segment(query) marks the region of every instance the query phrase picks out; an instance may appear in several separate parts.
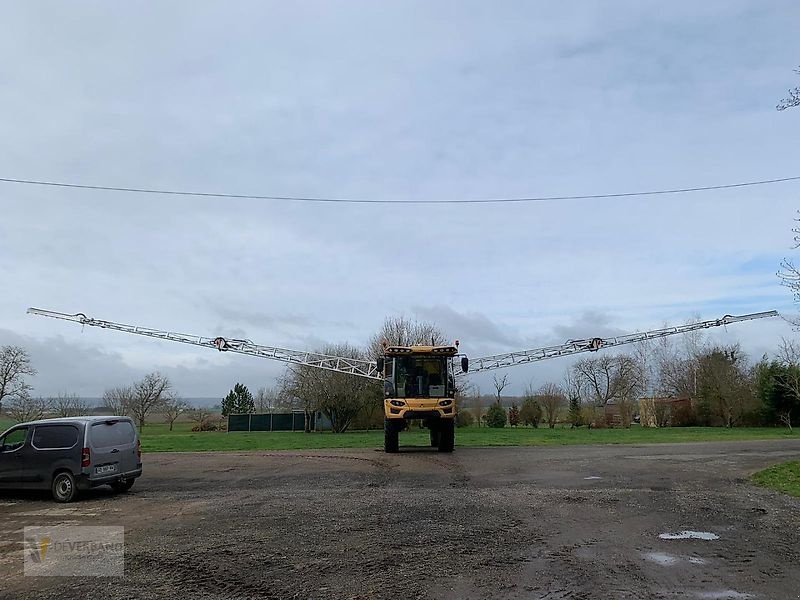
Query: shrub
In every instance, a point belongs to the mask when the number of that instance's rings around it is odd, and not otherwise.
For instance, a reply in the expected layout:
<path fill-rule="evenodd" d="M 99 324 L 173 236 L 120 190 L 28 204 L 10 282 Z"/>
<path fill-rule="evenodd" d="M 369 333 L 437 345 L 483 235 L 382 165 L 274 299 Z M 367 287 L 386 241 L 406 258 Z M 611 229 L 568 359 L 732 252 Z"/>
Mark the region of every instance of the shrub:
<path fill-rule="evenodd" d="M 541 407 L 534 397 L 530 397 L 525 399 L 525 400 L 520 411 L 520 419 L 523 425 L 530 426 L 537 428 L 542 418 L 542 411 Z"/>
<path fill-rule="evenodd" d="M 485 418 L 487 426 L 494 428 L 502 428 L 506 426 L 507 416 L 505 409 L 498 403 L 494 403 L 488 408 Z"/>
<path fill-rule="evenodd" d="M 516 427 L 520 422 L 520 413 L 519 409 L 516 404 L 512 404 L 512 405 L 508 412 L 508 422 L 511 427 Z"/>
<path fill-rule="evenodd" d="M 211 431 L 216 431 L 220 430 L 219 424 L 209 420 L 205 420 L 200 423 L 192 427 L 191 432 Z"/>
<path fill-rule="evenodd" d="M 473 415 L 470 410 L 465 409 L 461 409 L 456 416 L 456 427 L 465 427 L 473 425 L 475 420 Z"/>
<path fill-rule="evenodd" d="M 670 425 L 674 427 L 685 427 L 696 426 L 698 422 L 697 416 L 692 406 L 688 404 L 682 404 L 673 408 L 671 414 Z"/>
<path fill-rule="evenodd" d="M 569 399 L 569 410 L 568 417 L 572 428 L 583 426 L 584 422 L 580 397 L 574 396 Z"/>
<path fill-rule="evenodd" d="M 591 428 L 597 428 L 601 429 L 609 426 L 609 423 L 606 417 L 605 411 L 603 407 L 598 407 L 590 405 L 586 405 L 581 408 L 582 421 Z"/>

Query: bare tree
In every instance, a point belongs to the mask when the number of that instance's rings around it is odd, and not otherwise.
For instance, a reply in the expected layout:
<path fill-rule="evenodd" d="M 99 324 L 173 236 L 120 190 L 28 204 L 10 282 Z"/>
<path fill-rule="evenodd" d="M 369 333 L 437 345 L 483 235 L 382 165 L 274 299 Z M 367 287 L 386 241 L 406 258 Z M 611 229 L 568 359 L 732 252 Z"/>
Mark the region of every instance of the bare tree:
<path fill-rule="evenodd" d="M 265 413 L 272 412 L 279 406 L 285 402 L 282 389 L 278 387 L 262 387 L 258 389 L 255 398 L 255 408 L 257 413 Z"/>
<path fill-rule="evenodd" d="M 552 383 L 548 383 L 541 387 L 538 391 L 535 397 L 544 412 L 545 420 L 551 429 L 555 427 L 561 410 L 567 403 L 567 396 L 563 389 L 557 385 Z"/>
<path fill-rule="evenodd" d="M 337 433 L 346 431 L 355 416 L 371 403 L 379 405 L 382 401 L 382 388 L 377 382 L 343 373 L 333 372 L 303 365 L 291 365 L 287 369 L 285 390 L 303 403 L 307 416 L 311 411 L 319 410 L 330 420 L 332 430 Z M 355 358 L 365 358 L 364 352 L 347 344 L 326 346 L 321 350 L 322 354 Z"/>
<path fill-rule="evenodd" d="M 641 365 L 635 358 L 625 355 L 605 355 L 600 357 L 585 358 L 577 362 L 574 366 L 574 376 L 580 381 L 580 385 L 588 391 L 593 403 L 597 407 L 602 407 L 608 404 L 612 404 L 616 406 L 619 412 L 621 423 L 624 427 L 629 427 L 636 407 L 636 401 L 642 390 L 644 378 Z"/>
<path fill-rule="evenodd" d="M 473 390 L 472 403 L 475 419 L 476 417 L 477 425 L 480 427 L 483 421 L 484 412 L 483 407 L 483 396 L 482 398 L 480 387 L 476 385 Z"/>
<path fill-rule="evenodd" d="M 374 359 L 382 354 L 384 341 L 390 345 L 409 346 L 417 344 L 424 345 L 441 345 L 446 343 L 446 338 L 434 323 L 414 320 L 401 316 L 396 317 L 387 317 L 380 331 L 371 338 L 369 345 L 369 356 Z"/>
<path fill-rule="evenodd" d="M 641 374 L 639 365 L 632 357 L 624 355 L 604 355 L 602 356 L 583 359 L 574 364 L 574 376 L 582 387 L 586 388 L 589 395 L 595 405 L 602 406 L 612 400 L 618 401 L 635 397 L 641 388 Z"/>
<path fill-rule="evenodd" d="M 103 396 L 103 404 L 113 415 L 120 416 L 125 416 L 129 414 L 130 406 L 133 400 L 133 388 L 129 386 L 127 387 L 116 387 L 105 390 Z"/>
<path fill-rule="evenodd" d="M 304 413 L 304 432 L 311 433 L 312 415 L 318 408 L 318 397 L 314 386 L 321 385 L 321 380 L 311 367 L 288 366 L 282 379 L 282 395 L 288 399 L 289 403 L 293 408 L 297 406 L 301 407 Z"/>
<path fill-rule="evenodd" d="M 693 398 L 696 394 L 697 356 L 692 353 L 702 347 L 702 344 L 691 343 L 682 349 L 672 340 L 668 338 L 662 338 L 654 348 L 654 356 L 656 367 L 656 377 L 655 390 L 659 395 L 677 398 Z"/>
<path fill-rule="evenodd" d="M 778 360 L 785 369 L 785 374 L 779 379 L 779 384 L 790 396 L 791 400 L 783 405 L 778 412 L 778 416 L 781 422 L 787 426 L 791 432 L 792 428 L 792 412 L 796 404 L 800 407 L 800 345 L 796 342 L 783 338 L 778 355 Z"/>
<path fill-rule="evenodd" d="M 22 422 L 40 419 L 43 417 L 46 409 L 46 401 L 42 398 L 33 398 L 26 392 L 15 395 L 8 403 L 8 407 L 7 412 L 12 419 L 17 422 Z"/>
<path fill-rule="evenodd" d="M 788 258 L 784 258 L 781 263 L 781 270 L 777 273 L 782 285 L 786 287 L 792 292 L 795 303 L 800 303 L 800 271 L 794 263 L 794 261 Z M 800 227 L 796 226 L 791 230 L 794 235 L 792 249 L 796 249 L 800 248 Z M 795 326 L 800 326 L 800 318 L 787 319 Z M 800 219 L 796 218 L 795 223 L 800 222 Z"/>
<path fill-rule="evenodd" d="M 163 406 L 165 422 L 169 423 L 169 431 L 173 431 L 174 423 L 179 417 L 190 409 L 189 404 L 176 394 L 168 393 L 165 398 Z"/>
<path fill-rule="evenodd" d="M 508 384 L 508 375 L 504 374 L 500 379 L 497 375 L 493 375 L 493 384 L 496 392 L 495 396 L 497 404 L 501 404 L 501 398 L 502 392 Z"/>
<path fill-rule="evenodd" d="M 2 413 L 3 401 L 27 397 L 32 388 L 25 380 L 26 375 L 34 376 L 37 372 L 31 365 L 30 358 L 26 350 L 18 346 L 5 345 L 0 348 L 0 414 Z"/>
<path fill-rule="evenodd" d="M 167 377 L 157 372 L 152 372 L 139 381 L 134 383 L 132 389 L 132 394 L 128 407 L 130 415 L 137 420 L 138 426 L 140 430 L 145 426 L 147 416 L 155 410 L 162 407 L 167 393 L 170 391 L 171 385 Z"/>
<path fill-rule="evenodd" d="M 655 396 L 655 389 L 658 385 L 658 364 L 654 354 L 654 340 L 646 339 L 633 344 L 631 351 L 631 356 L 636 362 L 638 366 L 640 384 L 638 392 L 645 395 Z"/>
<path fill-rule="evenodd" d="M 47 405 L 49 412 L 55 417 L 65 417 L 80 416 L 88 414 L 90 410 L 89 404 L 77 395 L 63 392 L 56 396 L 48 398 Z"/>
<path fill-rule="evenodd" d="M 788 97 L 780 100 L 780 101 L 776 107 L 778 111 L 786 110 L 788 108 L 800 106 L 800 87 L 796 87 L 788 90 Z M 794 70 L 796 74 L 800 75 L 800 68 Z"/>

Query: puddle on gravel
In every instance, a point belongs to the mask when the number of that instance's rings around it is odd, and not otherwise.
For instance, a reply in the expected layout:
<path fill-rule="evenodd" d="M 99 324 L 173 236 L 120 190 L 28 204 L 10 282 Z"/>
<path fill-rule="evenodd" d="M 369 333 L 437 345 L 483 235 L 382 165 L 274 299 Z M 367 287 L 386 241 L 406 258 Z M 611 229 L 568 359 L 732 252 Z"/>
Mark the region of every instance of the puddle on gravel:
<path fill-rule="evenodd" d="M 739 592 L 732 590 L 719 590 L 721 591 L 705 592 L 701 592 L 696 595 L 699 598 L 706 600 L 736 600 L 753 598 L 753 594 Z"/>
<path fill-rule="evenodd" d="M 657 552 L 652 552 L 643 554 L 644 558 L 649 561 L 664 566 L 671 566 L 677 564 L 680 560 L 680 558 L 669 554 Z"/>
<path fill-rule="evenodd" d="M 706 564 L 706 560 L 698 557 L 690 556 L 678 556 L 660 552 L 650 552 L 641 554 L 644 559 L 662 566 L 673 566 L 681 562 L 687 562 L 691 564 L 699 565 Z"/>
<path fill-rule="evenodd" d="M 685 530 L 675 533 L 663 533 L 659 535 L 659 539 L 669 540 L 686 539 L 715 540 L 719 539 L 719 536 L 713 533 L 689 530 Z"/>
<path fill-rule="evenodd" d="M 584 477 L 584 480 L 597 480 L 602 479 L 602 477 L 596 476 L 587 476 L 589 477 Z"/>

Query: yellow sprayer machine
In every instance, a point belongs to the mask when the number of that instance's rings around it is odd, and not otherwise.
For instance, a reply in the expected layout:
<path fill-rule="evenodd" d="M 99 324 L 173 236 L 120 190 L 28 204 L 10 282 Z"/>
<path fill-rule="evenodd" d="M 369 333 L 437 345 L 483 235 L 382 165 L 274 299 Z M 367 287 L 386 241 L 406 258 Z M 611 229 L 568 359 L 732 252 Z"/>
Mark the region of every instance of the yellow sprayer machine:
<path fill-rule="evenodd" d="M 29 313 L 132 334 L 265 358 L 368 378 L 384 384 L 384 448 L 386 452 L 398 452 L 399 434 L 408 420 L 419 419 L 430 429 L 431 444 L 441 452 L 452 452 L 454 445 L 454 426 L 457 413 L 457 383 L 468 371 L 480 372 L 585 352 L 594 352 L 602 349 L 751 320 L 779 316 L 775 310 L 736 316 L 727 315 L 718 319 L 607 338 L 595 337 L 568 341 L 564 344 L 487 356 L 470 361 L 458 351 L 458 340 L 451 346 L 403 346 L 384 344 L 382 355 L 375 360 L 356 359 L 260 345 L 248 340 L 190 335 L 123 324 L 91 318 L 82 313 L 70 314 L 31 308 Z"/>

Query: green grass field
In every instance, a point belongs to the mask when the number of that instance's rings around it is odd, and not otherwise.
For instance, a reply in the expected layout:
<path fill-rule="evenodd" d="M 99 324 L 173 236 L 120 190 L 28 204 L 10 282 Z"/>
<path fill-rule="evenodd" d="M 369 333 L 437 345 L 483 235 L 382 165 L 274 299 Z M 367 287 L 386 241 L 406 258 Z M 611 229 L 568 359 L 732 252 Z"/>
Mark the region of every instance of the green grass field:
<path fill-rule="evenodd" d="M 735 440 L 800 438 L 778 428 L 733 429 L 713 428 L 701 428 L 649 429 L 637 427 L 629 430 L 614 429 L 594 430 L 561 428 L 553 429 L 510 428 L 496 429 L 471 427 L 457 430 L 456 445 L 462 447 L 518 446 L 546 446 L 557 445 L 666 443 L 700 441 L 731 441 Z M 324 432 L 307 434 L 300 432 L 214 432 L 194 433 L 187 431 L 168 432 L 165 427 L 156 425 L 146 427 L 141 438 L 144 451 L 272 450 L 289 450 L 335 448 L 381 448 L 383 443 L 383 431 L 358 431 L 339 434 Z M 428 431 L 417 429 L 401 433 L 401 445 L 416 446 L 428 446 Z"/>
<path fill-rule="evenodd" d="M 507 428 L 498 429 L 470 427 L 458 429 L 456 433 L 456 446 L 464 447 L 576 445 L 583 444 L 628 444 L 775 439 L 800 439 L 800 433 L 791 434 L 784 428 L 707 428 L 701 427 L 652 429 L 635 426 L 630 429 L 612 429 L 526 428 Z M 341 434 L 326 432 L 311 433 L 295 432 L 191 432 L 191 422 L 175 423 L 175 429 L 172 433 L 164 423 L 149 423 L 141 433 L 142 447 L 145 452 L 282 450 L 346 448 L 381 448 L 383 443 L 383 431 L 354 431 Z M 401 445 L 414 446 L 428 446 L 428 431 L 423 428 L 401 433 Z M 11 421 L 0 421 L 0 431 L 11 425 Z"/>
<path fill-rule="evenodd" d="M 780 464 L 756 473 L 753 477 L 753 481 L 758 485 L 769 488 L 798 497 L 800 497 L 800 461 L 793 461 Z"/>

